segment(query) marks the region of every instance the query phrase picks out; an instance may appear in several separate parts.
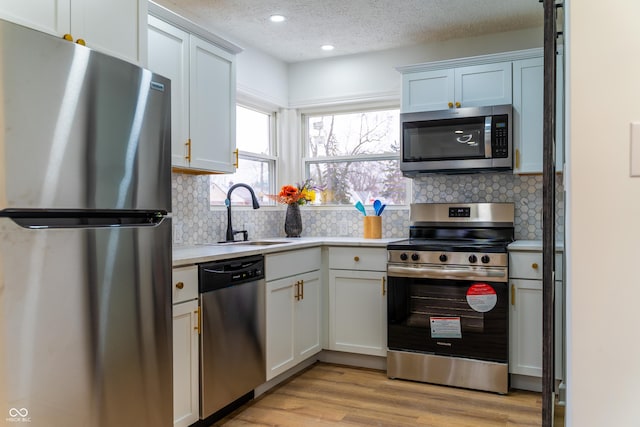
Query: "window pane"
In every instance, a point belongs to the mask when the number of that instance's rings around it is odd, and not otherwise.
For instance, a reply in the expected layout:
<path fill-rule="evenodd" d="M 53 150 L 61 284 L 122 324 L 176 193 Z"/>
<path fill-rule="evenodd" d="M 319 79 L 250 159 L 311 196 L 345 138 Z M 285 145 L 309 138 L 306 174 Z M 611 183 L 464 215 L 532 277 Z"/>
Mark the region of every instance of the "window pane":
<path fill-rule="evenodd" d="M 229 188 L 234 184 L 239 183 L 244 183 L 251 186 L 261 204 L 275 204 L 266 195 L 271 192 L 271 186 L 269 169 L 273 166 L 270 161 L 240 159 L 240 168 L 232 175 L 219 175 L 211 176 L 210 181 L 210 202 L 211 206 L 224 206 L 224 201 Z M 242 188 L 232 193 L 232 202 L 234 206 L 241 205 L 251 205 L 250 193 Z"/>
<path fill-rule="evenodd" d="M 265 113 L 249 109 L 241 106 L 237 106 L 236 111 L 236 145 L 239 150 L 253 153 L 270 155 L 270 115 Z"/>
<path fill-rule="evenodd" d="M 239 161 L 239 167 L 233 175 L 211 175 L 210 180 L 210 206 L 224 206 L 224 201 L 229 188 L 236 183 L 245 183 L 252 187 L 261 204 L 275 204 L 266 195 L 274 192 L 275 185 L 271 180 L 275 173 L 275 161 L 262 157 L 271 155 L 271 122 L 272 118 L 271 114 L 250 109 L 237 105 L 236 110 L 236 146 L 240 150 Z M 237 205 L 251 205 L 250 193 L 244 189 L 239 189 L 232 194 L 232 204 Z"/>
<path fill-rule="evenodd" d="M 316 200 L 316 204 L 352 204 L 358 201 L 371 205 L 375 199 L 379 199 L 384 203 L 391 205 L 404 204 L 407 199 L 408 179 L 403 177 L 399 168 L 398 160 L 368 161 L 359 161 L 355 160 L 346 162 L 308 162 L 309 173 L 314 183 L 324 189 L 321 194 Z"/>
<path fill-rule="evenodd" d="M 399 153 L 399 110 L 384 110 L 342 114 L 334 114 L 307 116 L 307 129 L 308 157 L 355 156 L 362 154 Z"/>

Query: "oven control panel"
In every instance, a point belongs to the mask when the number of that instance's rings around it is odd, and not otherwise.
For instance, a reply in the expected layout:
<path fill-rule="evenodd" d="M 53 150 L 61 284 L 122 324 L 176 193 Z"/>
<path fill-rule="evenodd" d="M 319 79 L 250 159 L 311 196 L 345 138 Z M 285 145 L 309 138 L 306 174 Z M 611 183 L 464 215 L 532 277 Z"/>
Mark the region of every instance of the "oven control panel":
<path fill-rule="evenodd" d="M 471 216 L 471 208 L 469 207 L 449 207 L 448 217 L 453 218 L 470 218 Z"/>
<path fill-rule="evenodd" d="M 490 253 L 452 252 L 426 251 L 394 250 L 388 250 L 388 261 L 391 263 L 414 264 L 428 264 L 451 265 L 472 265 L 491 267 L 504 267 L 508 266 L 508 253 Z"/>

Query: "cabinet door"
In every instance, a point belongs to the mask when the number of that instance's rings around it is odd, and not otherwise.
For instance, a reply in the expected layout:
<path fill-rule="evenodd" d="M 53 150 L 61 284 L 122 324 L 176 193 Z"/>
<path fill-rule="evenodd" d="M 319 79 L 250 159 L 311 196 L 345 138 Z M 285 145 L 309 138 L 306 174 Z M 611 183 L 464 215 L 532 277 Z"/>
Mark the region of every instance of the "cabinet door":
<path fill-rule="evenodd" d="M 299 283 L 299 296 L 295 304 L 295 342 L 296 356 L 298 361 L 302 361 L 321 351 L 321 279 L 319 270 L 298 276 L 295 281 Z"/>
<path fill-rule="evenodd" d="M 543 165 L 543 119 L 544 65 L 543 57 L 528 59 L 513 62 L 513 107 L 514 145 L 516 152 L 514 173 L 542 173 Z M 563 136 L 563 82 L 562 55 L 557 57 L 558 65 L 556 107 L 556 133 L 555 137 L 556 151 L 555 155 L 556 159 L 555 164 L 556 171 L 562 171 L 564 159 Z"/>
<path fill-rule="evenodd" d="M 74 39 L 83 38 L 88 46 L 105 53 L 142 65 L 146 65 L 147 47 L 147 0 L 112 0 L 108 1 L 100 0 L 71 0 L 71 33 Z"/>
<path fill-rule="evenodd" d="M 294 285 L 295 281 L 290 278 L 266 282 L 266 360 L 267 366 L 266 378 L 269 380 L 293 366 L 295 362 L 294 341 Z"/>
<path fill-rule="evenodd" d="M 329 275 L 329 310 L 330 328 L 329 332 L 330 348 L 334 350 L 381 356 L 386 356 L 386 276 L 384 272 L 380 272 L 331 269 Z"/>
<path fill-rule="evenodd" d="M 173 399 L 174 427 L 188 426 L 197 421 L 199 416 L 198 349 L 199 340 L 197 327 L 198 317 L 198 305 L 196 300 L 173 305 Z"/>
<path fill-rule="evenodd" d="M 71 0 L 2 0 L 0 3 L 0 18 L 25 26 L 60 37 L 66 33 L 70 33 L 70 21 L 71 17 L 70 6 Z"/>
<path fill-rule="evenodd" d="M 539 377 L 542 377 L 542 281 L 538 280 L 516 279 L 511 279 L 511 300 L 512 304 L 510 315 L 510 354 L 509 369 L 510 373 Z M 563 315 L 562 282 L 556 282 L 555 288 L 555 378 L 562 378 L 562 361 L 563 349 L 562 345 Z"/>
<path fill-rule="evenodd" d="M 197 37 L 190 35 L 190 117 L 191 159 L 190 166 L 195 169 L 220 172 L 235 172 L 234 160 L 235 162 L 235 60 L 234 56 Z"/>
<path fill-rule="evenodd" d="M 511 62 L 498 63 L 457 68 L 455 70 L 455 101 L 459 103 L 461 107 L 474 107 L 507 104 L 512 104 L 512 81 Z"/>
<path fill-rule="evenodd" d="M 187 143 L 189 135 L 189 34 L 174 26 L 152 16 L 148 17 L 148 66 L 150 70 L 171 79 L 171 111 L 172 141 L 172 166 L 183 167 L 188 167 L 187 156 Z"/>
<path fill-rule="evenodd" d="M 401 113 L 441 110 L 449 108 L 448 104 L 454 102 L 454 73 L 452 69 L 444 69 L 442 70 L 428 71 L 403 74 L 402 79 L 402 94 Z"/>
<path fill-rule="evenodd" d="M 515 173 L 541 173 L 543 156 L 543 99 L 544 81 L 543 74 L 544 68 L 542 57 L 513 62 L 513 132 L 515 152 Z"/>

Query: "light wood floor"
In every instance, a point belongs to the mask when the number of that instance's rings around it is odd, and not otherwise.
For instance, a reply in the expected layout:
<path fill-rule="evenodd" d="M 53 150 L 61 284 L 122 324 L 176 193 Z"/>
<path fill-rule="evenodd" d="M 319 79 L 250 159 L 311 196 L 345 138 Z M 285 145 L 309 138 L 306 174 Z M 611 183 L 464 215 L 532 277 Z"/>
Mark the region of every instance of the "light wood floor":
<path fill-rule="evenodd" d="M 293 426 L 297 427 L 346 425 L 353 426 L 384 426 L 479 427 L 515 426 L 520 427 L 541 425 L 541 394 L 515 390 L 504 396 L 498 394 L 399 380 L 389 380 L 383 371 L 318 363 L 239 409 L 214 425 L 219 426 Z"/>

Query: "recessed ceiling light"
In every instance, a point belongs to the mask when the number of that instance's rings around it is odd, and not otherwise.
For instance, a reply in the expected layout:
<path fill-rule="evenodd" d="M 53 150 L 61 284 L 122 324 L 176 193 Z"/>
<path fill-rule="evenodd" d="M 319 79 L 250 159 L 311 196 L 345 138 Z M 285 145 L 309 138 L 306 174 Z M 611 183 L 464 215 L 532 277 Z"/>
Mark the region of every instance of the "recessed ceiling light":
<path fill-rule="evenodd" d="M 279 15 L 275 14 L 276 15 L 271 15 L 269 19 L 270 19 L 271 22 L 282 22 L 286 20 L 286 19 L 283 15 Z"/>
<path fill-rule="evenodd" d="M 325 51 L 330 51 L 334 50 L 334 46 L 332 45 L 326 44 L 321 46 L 321 49 Z"/>

